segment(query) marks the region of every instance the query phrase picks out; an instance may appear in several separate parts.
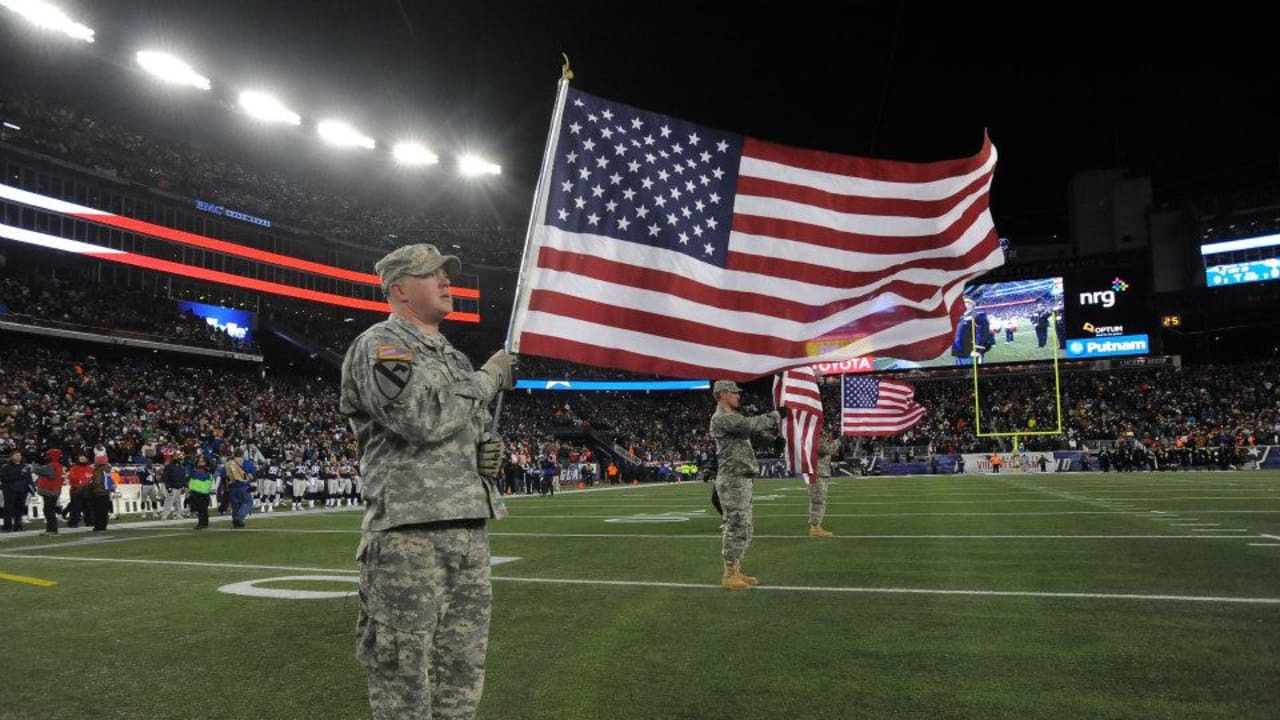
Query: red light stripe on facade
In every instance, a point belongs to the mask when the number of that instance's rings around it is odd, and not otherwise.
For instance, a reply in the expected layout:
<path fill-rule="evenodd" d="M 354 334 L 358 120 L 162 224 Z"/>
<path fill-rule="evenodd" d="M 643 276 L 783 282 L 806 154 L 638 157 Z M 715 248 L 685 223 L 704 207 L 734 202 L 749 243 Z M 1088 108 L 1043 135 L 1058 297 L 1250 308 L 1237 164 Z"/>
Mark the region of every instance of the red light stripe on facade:
<path fill-rule="evenodd" d="M 381 284 L 377 275 L 349 270 L 244 246 L 127 217 L 18 188 L 0 183 L 0 198 L 29 206 L 95 223 L 161 239 L 323 276 L 377 286 Z M 459 298 L 479 299 L 479 290 L 474 288 L 454 287 L 453 294 Z"/>
<path fill-rule="evenodd" d="M 0 224 L 0 236 L 19 242 L 93 258 L 240 288 L 338 306 L 382 313 L 390 312 L 390 306 L 384 302 L 366 300 L 301 288 L 188 265 L 58 237 L 48 234 Z M 462 322 L 479 323 L 479 313 L 452 312 L 445 319 Z"/>

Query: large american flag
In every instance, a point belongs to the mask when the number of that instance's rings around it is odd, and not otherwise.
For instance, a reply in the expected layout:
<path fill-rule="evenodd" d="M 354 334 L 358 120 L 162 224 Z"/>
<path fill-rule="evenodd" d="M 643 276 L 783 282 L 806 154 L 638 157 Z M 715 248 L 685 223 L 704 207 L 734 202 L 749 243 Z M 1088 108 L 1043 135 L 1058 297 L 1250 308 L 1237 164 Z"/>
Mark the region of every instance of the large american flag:
<path fill-rule="evenodd" d="M 919 423 L 925 415 L 925 408 L 914 401 L 914 388 L 910 383 L 857 375 L 844 375 L 842 385 L 842 434 L 864 436 L 900 434 Z"/>
<path fill-rule="evenodd" d="M 666 376 L 745 380 L 799 364 L 874 355 L 927 360 L 944 352 L 963 309 L 961 294 L 966 281 L 1004 263 L 988 205 L 997 152 L 987 139 L 974 157 L 928 164 L 875 160 L 790 148 L 711 129 L 568 89 L 562 117 L 549 148 L 550 171 L 535 202 L 547 208 L 532 225 L 513 322 L 513 351 Z"/>
<path fill-rule="evenodd" d="M 780 435 L 786 441 L 785 464 L 789 473 L 801 475 L 805 482 L 811 484 L 817 480 L 817 454 L 823 426 L 823 411 L 822 400 L 816 374 L 812 368 L 805 367 L 787 370 L 775 376 L 773 390 L 775 408 L 787 411 L 780 425 Z"/>

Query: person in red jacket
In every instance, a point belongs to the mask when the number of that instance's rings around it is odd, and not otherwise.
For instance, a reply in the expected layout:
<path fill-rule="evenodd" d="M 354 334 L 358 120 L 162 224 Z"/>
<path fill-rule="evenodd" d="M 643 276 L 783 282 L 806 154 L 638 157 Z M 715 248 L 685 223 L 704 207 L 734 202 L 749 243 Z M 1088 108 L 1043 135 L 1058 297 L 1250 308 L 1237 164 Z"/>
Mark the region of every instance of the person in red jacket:
<path fill-rule="evenodd" d="M 69 470 L 70 496 L 68 526 L 73 528 L 78 527 L 83 515 L 87 525 L 92 523 L 91 502 L 88 492 L 93 473 L 93 468 L 86 455 L 82 452 L 77 457 L 76 462 Z"/>
<path fill-rule="evenodd" d="M 46 530 L 45 535 L 58 535 L 58 504 L 64 479 L 64 469 L 60 461 L 62 453 L 58 448 L 51 448 L 46 453 L 47 463 L 36 467 L 35 472 L 37 476 L 36 488 L 43 501 L 43 512 L 46 522 Z"/>

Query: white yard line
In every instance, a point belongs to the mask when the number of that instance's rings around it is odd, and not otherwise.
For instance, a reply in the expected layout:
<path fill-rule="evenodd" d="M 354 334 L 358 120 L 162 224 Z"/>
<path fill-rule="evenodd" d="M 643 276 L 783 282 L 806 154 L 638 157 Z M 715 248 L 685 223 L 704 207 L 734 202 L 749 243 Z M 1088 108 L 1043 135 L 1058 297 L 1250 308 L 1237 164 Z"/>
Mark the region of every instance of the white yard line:
<path fill-rule="evenodd" d="M 1030 597 L 1064 599 L 1164 602 L 1189 602 L 1231 604 L 1280 605 L 1280 598 L 1084 592 L 1050 592 L 973 589 L 813 586 L 758 586 L 752 592 L 829 593 L 978 597 Z M 57 556 L 28 557 L 9 553 L 0 553 L 0 558 L 47 561 L 58 560 L 77 562 L 138 564 L 220 569 L 259 570 L 317 573 L 357 573 L 355 568 L 340 569 L 290 566 L 108 558 L 88 558 Z M 719 584 L 560 578 L 493 576 L 493 581 L 534 584 L 610 587 L 665 588 L 721 591 Z"/>

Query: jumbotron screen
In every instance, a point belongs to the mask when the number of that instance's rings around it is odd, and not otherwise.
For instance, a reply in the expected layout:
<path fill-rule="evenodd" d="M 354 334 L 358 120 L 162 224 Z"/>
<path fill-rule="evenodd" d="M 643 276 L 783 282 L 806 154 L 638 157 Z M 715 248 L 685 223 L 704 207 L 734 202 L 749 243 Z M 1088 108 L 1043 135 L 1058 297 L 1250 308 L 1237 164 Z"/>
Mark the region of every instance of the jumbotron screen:
<path fill-rule="evenodd" d="M 969 365 L 976 361 L 982 363 L 1003 363 L 1052 361 L 1056 348 L 1059 356 L 1066 356 L 1066 351 L 1059 339 L 1059 333 L 1064 332 L 1064 281 L 1061 276 L 970 285 L 964 292 L 966 312 L 952 332 L 952 342 L 949 348 L 937 357 L 919 362 L 887 357 L 875 357 L 876 370 L 895 370 L 962 365 Z"/>
<path fill-rule="evenodd" d="M 1280 234 L 1267 235 L 1201 245 L 1201 254 L 1205 265 L 1206 285 L 1212 287 L 1280 280 Z"/>

